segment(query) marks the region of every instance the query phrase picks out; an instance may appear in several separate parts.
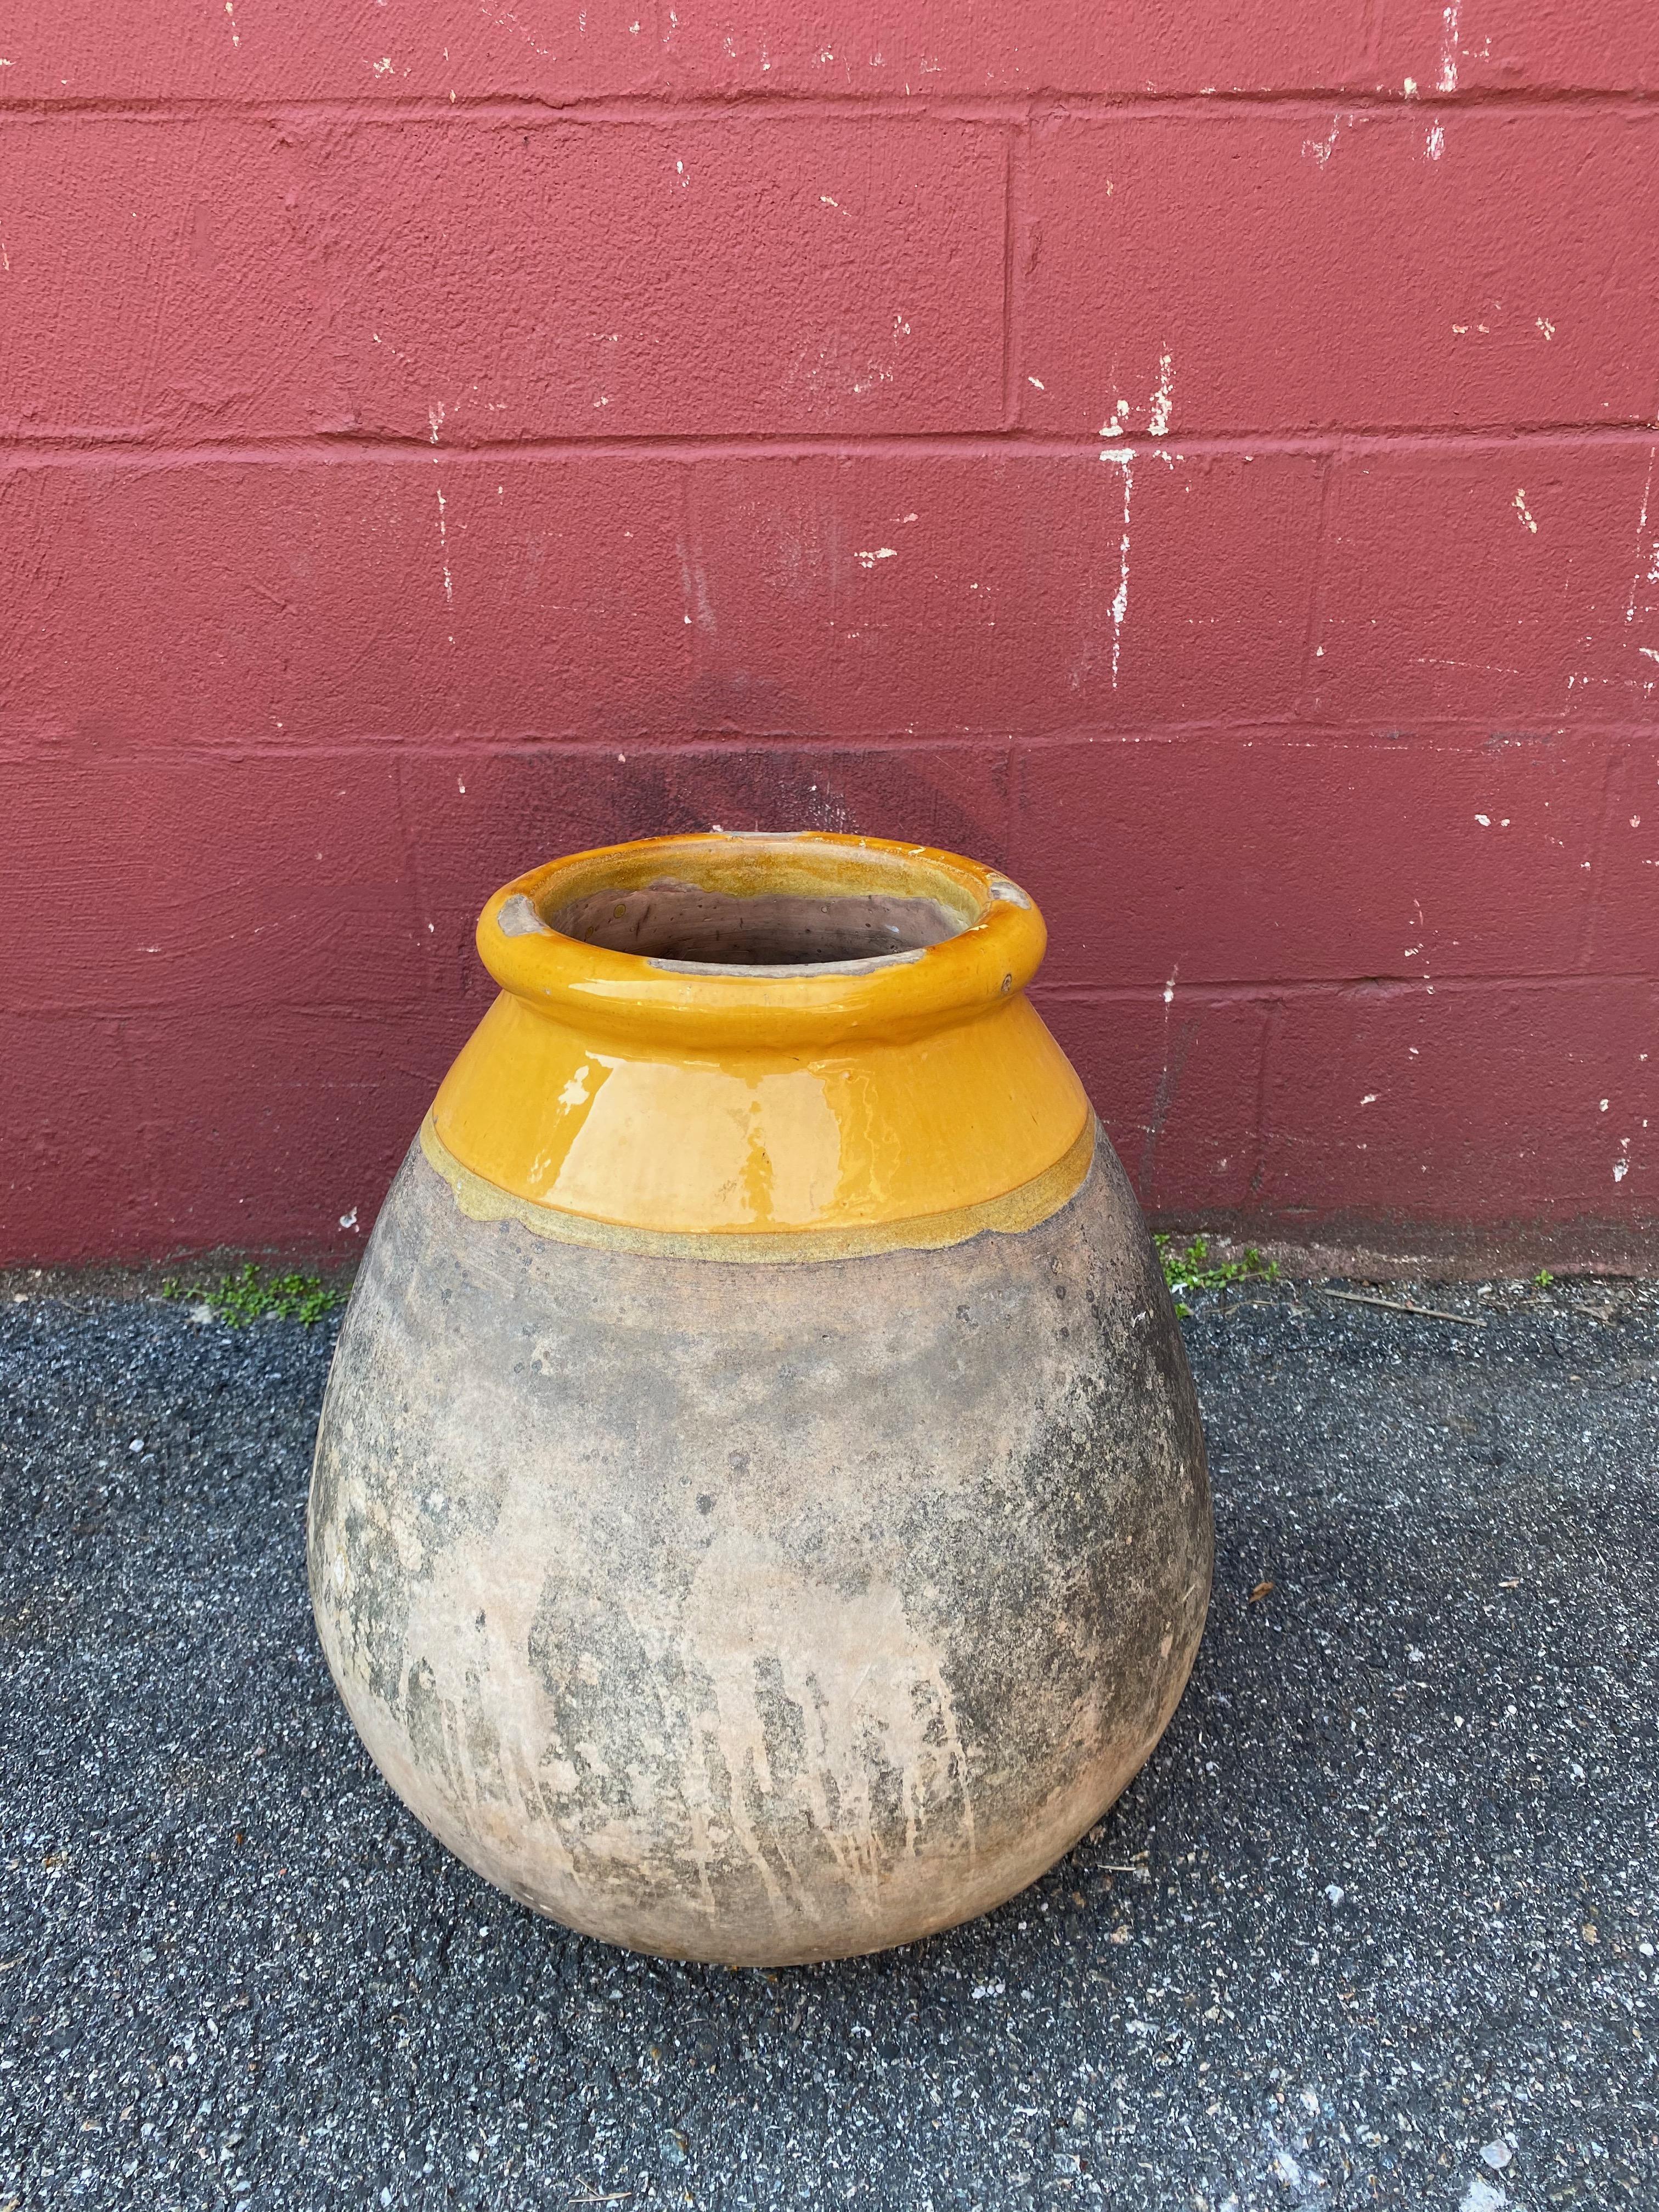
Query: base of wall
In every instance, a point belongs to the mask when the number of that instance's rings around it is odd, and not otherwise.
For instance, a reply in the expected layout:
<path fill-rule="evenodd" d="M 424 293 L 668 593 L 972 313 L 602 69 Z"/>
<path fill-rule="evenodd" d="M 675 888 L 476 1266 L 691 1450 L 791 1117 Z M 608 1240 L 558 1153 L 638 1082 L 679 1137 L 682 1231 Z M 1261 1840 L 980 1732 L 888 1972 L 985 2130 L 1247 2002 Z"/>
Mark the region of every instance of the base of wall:
<path fill-rule="evenodd" d="M 1252 1248 L 1290 1279 L 1370 1282 L 1529 1280 L 1542 1269 L 1561 1278 L 1659 1279 L 1659 1224 L 1583 1220 L 1561 1224 L 1521 1221 L 1468 1224 L 1377 1223 L 1351 1219 L 1326 1220 L 1300 1234 L 1279 1223 L 1174 1213 L 1151 1216 L 1153 1231 L 1182 1237 L 1205 1237 L 1213 1261 L 1236 1259 Z M 0 1268 L 0 1304 L 21 1298 L 156 1297 L 169 1278 L 192 1284 L 215 1280 L 253 1261 L 264 1273 L 297 1270 L 319 1275 L 331 1286 L 348 1290 L 356 1271 L 356 1257 L 343 1263 L 336 1252 L 288 1246 L 220 1249 L 143 1261 L 117 1261 Z"/>
<path fill-rule="evenodd" d="M 1155 1231 L 1205 1235 L 1217 1261 L 1238 1257 L 1251 1246 L 1289 1278 L 1305 1280 L 1334 1279 L 1363 1281 L 1529 1279 L 1543 1269 L 1560 1277 L 1659 1278 L 1659 1224 L 1583 1220 L 1557 1224 L 1526 1220 L 1473 1224 L 1401 1224 L 1341 1219 L 1322 1221 L 1303 1233 L 1281 1223 L 1174 1215 L 1152 1218 Z"/>

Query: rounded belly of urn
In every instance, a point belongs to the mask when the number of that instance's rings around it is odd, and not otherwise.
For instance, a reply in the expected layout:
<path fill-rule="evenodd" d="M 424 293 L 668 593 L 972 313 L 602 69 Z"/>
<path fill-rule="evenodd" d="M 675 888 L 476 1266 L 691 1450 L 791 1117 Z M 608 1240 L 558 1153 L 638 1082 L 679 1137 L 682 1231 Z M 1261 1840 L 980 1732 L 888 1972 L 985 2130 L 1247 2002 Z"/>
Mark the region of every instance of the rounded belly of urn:
<path fill-rule="evenodd" d="M 1174 1312 L 1133 1195 L 1070 1068 L 1023 994 L 1043 949 L 1042 921 L 1018 887 L 954 857 L 851 838 L 707 836 L 580 854 L 511 884 L 484 908 L 479 946 L 503 993 L 443 1085 L 376 1224 L 336 1353 L 319 1441 L 307 1526 L 313 1602 L 328 1662 L 362 1741 L 404 1802 L 452 1851 L 528 1905 L 605 1940 L 671 1956 L 773 1966 L 904 1943 L 1000 1903 L 1048 1869 L 1110 1805 L 1158 1741 L 1188 1677 L 1208 1600 L 1213 1548 L 1201 1433 Z"/>

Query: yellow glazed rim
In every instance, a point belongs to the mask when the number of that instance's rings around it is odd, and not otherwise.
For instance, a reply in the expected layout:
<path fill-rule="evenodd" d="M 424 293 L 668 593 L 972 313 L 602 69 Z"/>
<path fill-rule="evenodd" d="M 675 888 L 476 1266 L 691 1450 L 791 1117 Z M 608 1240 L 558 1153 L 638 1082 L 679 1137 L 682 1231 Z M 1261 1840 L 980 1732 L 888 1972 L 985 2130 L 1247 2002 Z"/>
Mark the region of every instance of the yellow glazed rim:
<path fill-rule="evenodd" d="M 477 927 L 477 951 L 493 978 L 514 996 L 593 1032 L 676 1044 L 778 1050 L 848 1040 L 874 1032 L 890 1038 L 949 1026 L 1025 988 L 1046 950 L 1046 928 L 1030 897 L 1006 878 L 962 856 L 899 842 L 824 833 L 713 833 L 647 840 L 585 852 L 539 866 L 502 887 L 486 903 Z M 641 889 L 667 877 L 743 897 L 769 890 L 817 898 L 869 893 L 933 900 L 960 924 L 959 933 L 933 945 L 854 963 L 746 969 L 675 962 L 605 949 L 554 932 L 547 919 L 576 900 L 601 890 Z M 502 927 L 503 908 L 526 899 L 541 926 L 512 934 Z"/>
<path fill-rule="evenodd" d="M 479 917 L 477 948 L 501 991 L 441 1085 L 421 1139 L 423 1153 L 472 1218 L 520 1222 L 553 1237 L 674 1256 L 801 1260 L 949 1244 L 991 1230 L 1018 1233 L 1063 1206 L 1085 1177 L 1093 1152 L 1094 1118 L 1081 1083 L 1024 993 L 1047 942 L 1041 915 L 1019 886 L 973 860 L 910 843 L 826 834 L 714 833 L 602 848 L 532 869 L 495 892 Z M 927 900 L 956 931 L 939 941 L 843 961 L 744 967 L 605 948 L 554 928 L 569 906 L 662 884 L 756 898 Z"/>

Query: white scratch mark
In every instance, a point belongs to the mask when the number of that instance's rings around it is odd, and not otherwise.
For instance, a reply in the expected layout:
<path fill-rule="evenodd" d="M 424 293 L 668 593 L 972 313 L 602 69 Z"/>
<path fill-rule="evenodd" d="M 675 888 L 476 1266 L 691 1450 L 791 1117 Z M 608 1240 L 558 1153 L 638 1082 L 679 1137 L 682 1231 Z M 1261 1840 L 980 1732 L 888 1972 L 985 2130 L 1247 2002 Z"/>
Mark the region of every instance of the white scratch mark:
<path fill-rule="evenodd" d="M 1523 489 L 1517 489 L 1513 504 L 1522 522 L 1531 533 L 1536 534 L 1538 526 L 1527 505 Z"/>
<path fill-rule="evenodd" d="M 392 58 L 388 56 L 384 56 L 372 64 L 374 72 L 377 76 L 389 73 L 392 67 Z"/>
<path fill-rule="evenodd" d="M 1160 356 L 1160 379 L 1158 389 L 1152 399 L 1148 423 L 1149 435 L 1161 438 L 1167 435 L 1170 425 L 1172 398 L 1172 356 L 1166 349 Z"/>
<path fill-rule="evenodd" d="M 444 495 L 441 489 L 436 492 L 439 514 L 438 522 L 442 562 L 442 577 L 444 592 L 447 605 L 453 605 L 453 583 L 451 572 L 447 559 L 446 502 Z"/>
<path fill-rule="evenodd" d="M 1479 824 L 1484 828 L 1489 828 L 1491 824 L 1491 817 L 1486 813 L 1477 813 L 1474 817 Z"/>
<path fill-rule="evenodd" d="M 496 28 L 509 25 L 541 58 L 553 59 L 549 52 L 520 21 L 514 11 L 509 7 L 503 7 L 489 19 Z M 479 13 L 489 16 L 489 0 L 484 0 Z M 636 23 L 630 27 L 637 33 L 640 26 Z M 448 58 L 446 49 L 445 58 Z"/>
<path fill-rule="evenodd" d="M 446 409 L 441 402 L 428 407 L 428 419 L 430 433 L 430 442 L 435 446 L 439 441 L 440 431 L 446 416 Z"/>
<path fill-rule="evenodd" d="M 1324 139 L 1307 139 L 1303 142 L 1302 151 L 1304 156 L 1311 157 L 1322 170 L 1328 164 L 1341 128 L 1345 123 L 1352 125 L 1353 114 L 1350 112 L 1334 114 L 1330 131 Z"/>
<path fill-rule="evenodd" d="M 1366 1107 L 1372 1103 L 1376 1103 L 1380 1094 L 1364 1094 L 1359 1102 L 1361 1107 Z"/>
<path fill-rule="evenodd" d="M 1456 91 L 1458 82 L 1461 0 L 1449 0 L 1443 10 L 1443 37 L 1438 89 L 1446 92 Z"/>
<path fill-rule="evenodd" d="M 1046 387 L 1042 382 L 1035 376 L 1028 374 L 1027 381 L 1040 392 L 1045 391 Z"/>
<path fill-rule="evenodd" d="M 1555 333 L 1555 324 L 1547 318 L 1540 316 L 1535 321 L 1535 326 L 1542 334 L 1547 342 L 1552 339 Z"/>
<path fill-rule="evenodd" d="M 1638 653 L 1659 663 L 1659 650 L 1647 647 L 1638 647 Z"/>
<path fill-rule="evenodd" d="M 1438 161 L 1443 157 L 1444 145 L 1444 135 L 1443 126 L 1437 121 L 1431 128 L 1425 139 L 1425 155 L 1429 160 Z"/>
<path fill-rule="evenodd" d="M 1118 689 L 1123 629 L 1129 602 L 1130 557 L 1133 448 L 1111 452 L 1109 458 L 1121 464 L 1123 495 L 1119 582 L 1110 607 L 1113 625 L 1112 683 L 1115 692 Z M 1109 454 L 1103 453 L 1102 460 L 1108 459 Z"/>
<path fill-rule="evenodd" d="M 240 49 L 240 36 L 236 27 L 234 11 L 234 0 L 225 0 L 225 10 L 229 24 L 234 49 Z"/>
<path fill-rule="evenodd" d="M 872 550 L 857 551 L 854 556 L 865 568 L 872 568 L 879 561 L 897 557 L 896 549 L 890 547 L 881 547 Z"/>
<path fill-rule="evenodd" d="M 1613 1164 L 1613 1177 L 1616 1184 L 1621 1182 L 1628 1172 L 1629 1164 L 1627 1160 L 1620 1159 Z"/>

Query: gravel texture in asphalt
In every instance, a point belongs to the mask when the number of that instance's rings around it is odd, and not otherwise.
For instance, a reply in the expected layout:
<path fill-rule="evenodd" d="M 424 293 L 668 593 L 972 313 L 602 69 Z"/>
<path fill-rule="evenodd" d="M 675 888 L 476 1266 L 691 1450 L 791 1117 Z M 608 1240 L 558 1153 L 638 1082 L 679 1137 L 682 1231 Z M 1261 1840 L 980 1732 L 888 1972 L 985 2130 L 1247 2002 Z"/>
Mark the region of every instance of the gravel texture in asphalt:
<path fill-rule="evenodd" d="M 1160 1748 L 1119 1806 L 1066 1862 L 994 1916 L 896 1954 L 775 1974 L 672 1966 L 617 1953 L 535 1918 L 459 1866 L 403 1811 L 360 1751 L 313 1641 L 302 1567 L 302 1506 L 331 1332 L 275 1321 L 234 1330 L 149 1299 L 33 1293 L 13 1279 L 0 1327 L 0 2208 L 620 2205 L 1127 2208 L 1622 2206 L 1659 2205 L 1656 1462 L 1659 1294 L 1609 1285 L 1389 1292 L 1486 1317 L 1468 1328 L 1278 1286 L 1197 1306 L 1187 1328 L 1208 1428 L 1220 1540 L 1216 1596 L 1193 1684 Z"/>

